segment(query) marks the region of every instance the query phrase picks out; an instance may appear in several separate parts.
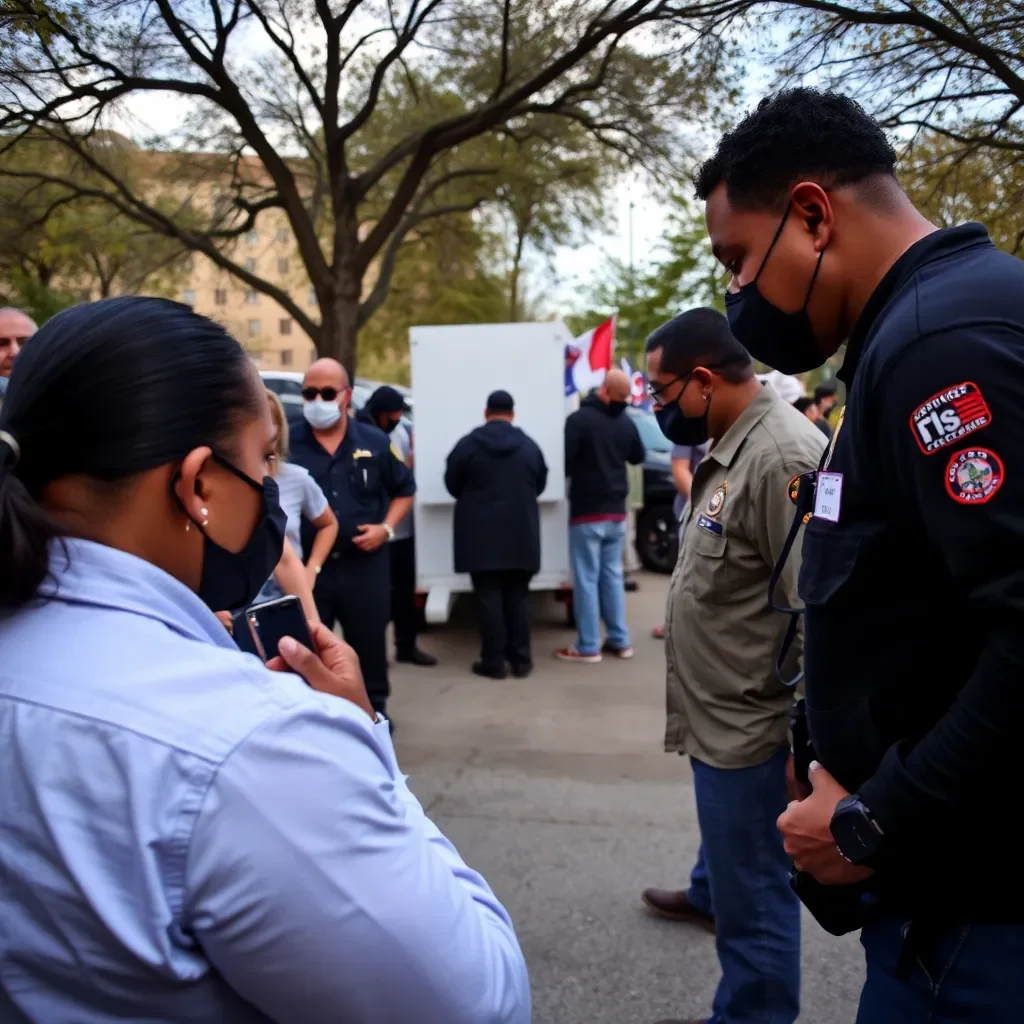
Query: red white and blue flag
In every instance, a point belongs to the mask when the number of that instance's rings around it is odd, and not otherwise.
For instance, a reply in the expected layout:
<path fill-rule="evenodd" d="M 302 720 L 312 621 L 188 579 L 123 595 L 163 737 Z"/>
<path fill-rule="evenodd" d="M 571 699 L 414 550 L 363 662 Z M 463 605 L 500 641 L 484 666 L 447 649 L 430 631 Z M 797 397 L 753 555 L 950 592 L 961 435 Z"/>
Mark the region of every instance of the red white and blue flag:
<path fill-rule="evenodd" d="M 613 317 L 597 327 L 582 334 L 571 344 L 566 346 L 565 357 L 565 395 L 569 396 L 575 393 L 589 391 L 601 385 L 607 372 L 612 367 L 612 353 L 614 345 L 615 318 Z"/>

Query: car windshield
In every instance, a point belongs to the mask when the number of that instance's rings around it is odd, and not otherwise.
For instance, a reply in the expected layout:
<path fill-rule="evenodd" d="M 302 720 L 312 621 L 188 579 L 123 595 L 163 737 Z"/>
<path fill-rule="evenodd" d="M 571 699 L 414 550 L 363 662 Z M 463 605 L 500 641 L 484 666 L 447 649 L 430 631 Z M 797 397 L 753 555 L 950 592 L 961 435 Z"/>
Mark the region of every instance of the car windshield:
<path fill-rule="evenodd" d="M 650 451 L 670 452 L 672 447 L 671 443 L 661 431 L 653 414 L 641 412 L 635 412 L 631 414 L 645 448 Z"/>

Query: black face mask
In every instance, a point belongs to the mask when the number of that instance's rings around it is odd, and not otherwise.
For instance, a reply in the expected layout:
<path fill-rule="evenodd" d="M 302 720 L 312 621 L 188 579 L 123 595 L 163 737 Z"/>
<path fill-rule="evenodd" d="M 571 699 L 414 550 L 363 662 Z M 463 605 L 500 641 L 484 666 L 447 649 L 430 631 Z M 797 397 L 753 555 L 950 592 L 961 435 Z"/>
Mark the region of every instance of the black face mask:
<path fill-rule="evenodd" d="M 757 282 L 783 230 L 791 208 L 788 206 L 754 280 L 740 288 L 738 292 L 724 295 L 727 315 L 732 333 L 754 358 L 785 374 L 801 373 L 822 365 L 827 357 L 816 342 L 807 311 L 807 306 L 818 275 L 825 249 L 821 250 L 801 309 L 793 313 L 784 312 L 764 298 L 757 286 Z"/>
<path fill-rule="evenodd" d="M 391 434 L 396 429 L 400 422 L 400 420 L 386 420 L 379 423 L 381 430 L 387 434 Z"/>
<path fill-rule="evenodd" d="M 214 611 L 233 611 L 246 607 L 254 600 L 280 560 L 283 549 L 287 516 L 280 506 L 278 484 L 271 476 L 265 476 L 262 483 L 258 483 L 215 452 L 211 458 L 262 494 L 261 516 L 244 548 L 236 553 L 220 546 L 209 537 L 201 524 L 193 520 L 204 537 L 203 560 L 198 596 Z M 184 507 L 173 489 L 178 477 L 172 479 L 172 495 L 185 512 Z"/>
<path fill-rule="evenodd" d="M 684 415 L 679 405 L 690 379 L 689 375 L 684 379 L 682 389 L 676 399 L 655 412 L 656 419 L 662 432 L 674 445 L 695 446 L 703 444 L 708 440 L 708 417 L 710 406 L 710 399 L 706 404 L 704 413 L 698 417 L 691 417 Z"/>
<path fill-rule="evenodd" d="M 614 417 L 621 415 L 627 407 L 629 403 L 624 401 L 607 401 L 606 406 L 609 414 Z"/>

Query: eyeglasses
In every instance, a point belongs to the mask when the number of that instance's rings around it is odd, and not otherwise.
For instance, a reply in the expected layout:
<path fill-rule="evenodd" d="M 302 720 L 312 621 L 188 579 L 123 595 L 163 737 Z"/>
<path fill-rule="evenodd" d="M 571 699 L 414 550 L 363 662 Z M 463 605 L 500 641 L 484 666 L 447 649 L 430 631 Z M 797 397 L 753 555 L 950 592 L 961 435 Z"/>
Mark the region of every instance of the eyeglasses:
<path fill-rule="evenodd" d="M 646 390 L 647 395 L 650 400 L 660 404 L 662 397 L 675 383 L 689 379 L 690 373 L 677 376 L 658 388 L 652 383 L 647 383 Z"/>
<path fill-rule="evenodd" d="M 301 392 L 302 398 L 306 401 L 314 401 L 318 396 L 323 398 L 324 401 L 330 402 L 336 400 L 340 392 L 337 388 L 329 386 L 320 388 L 314 387 L 304 387 Z"/>
<path fill-rule="evenodd" d="M 684 374 L 678 375 L 660 387 L 656 387 L 651 383 L 647 383 L 646 392 L 649 399 L 663 405 L 662 397 L 675 383 L 688 381 L 694 371 L 692 370 Z M 708 370 L 718 370 L 734 363 L 743 362 L 749 362 L 749 357 L 745 354 L 736 354 L 715 363 L 703 363 L 698 365 Z"/>
<path fill-rule="evenodd" d="M 18 344 L 19 348 L 24 346 L 30 336 L 0 336 L 0 348 L 7 348 L 14 344 Z"/>

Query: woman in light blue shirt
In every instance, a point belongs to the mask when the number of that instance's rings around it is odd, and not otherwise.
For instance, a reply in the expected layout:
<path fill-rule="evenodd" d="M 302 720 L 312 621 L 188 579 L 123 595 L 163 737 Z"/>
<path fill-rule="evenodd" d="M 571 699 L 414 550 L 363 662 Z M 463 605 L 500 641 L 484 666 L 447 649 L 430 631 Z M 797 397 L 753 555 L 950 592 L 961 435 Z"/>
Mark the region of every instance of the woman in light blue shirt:
<path fill-rule="evenodd" d="M 280 557 L 285 527 L 267 462 L 273 451 L 273 427 L 257 376 L 241 349 L 217 324 L 165 299 L 121 298 L 75 307 L 54 317 L 32 338 L 17 363 L 0 417 L 0 1021 L 13 1022 L 209 1021 L 374 1024 L 528 1024 L 530 1013 L 526 968 L 509 918 L 488 887 L 425 816 L 398 769 L 386 722 L 374 722 L 352 651 L 321 627 L 314 632 L 315 653 L 283 640 L 281 661 L 268 667 L 237 649 L 211 611 L 250 602 Z"/>

